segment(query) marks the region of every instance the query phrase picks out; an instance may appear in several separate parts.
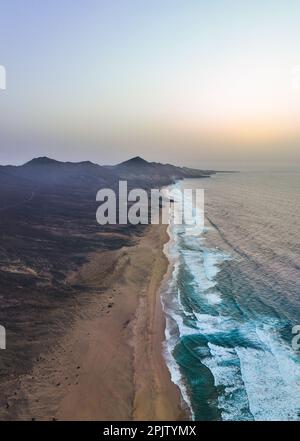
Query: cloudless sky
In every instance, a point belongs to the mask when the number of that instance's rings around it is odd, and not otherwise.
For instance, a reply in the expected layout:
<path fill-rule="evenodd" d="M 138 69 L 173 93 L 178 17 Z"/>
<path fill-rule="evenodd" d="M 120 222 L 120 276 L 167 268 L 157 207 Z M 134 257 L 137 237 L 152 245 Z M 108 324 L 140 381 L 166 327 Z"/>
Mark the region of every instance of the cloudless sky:
<path fill-rule="evenodd" d="M 147 159 L 201 167 L 226 168 L 294 166 L 300 162 L 300 73 L 296 70 L 300 63 L 300 2 L 295 0 L 254 0 L 250 1 L 216 0 L 211 2 L 198 0 L 97 0 L 0 0 L 0 65 L 6 66 L 7 90 L 0 92 L 0 163 L 22 163 L 34 157 L 45 155 L 63 160 L 92 160 L 99 163 L 115 163 L 137 154 Z"/>

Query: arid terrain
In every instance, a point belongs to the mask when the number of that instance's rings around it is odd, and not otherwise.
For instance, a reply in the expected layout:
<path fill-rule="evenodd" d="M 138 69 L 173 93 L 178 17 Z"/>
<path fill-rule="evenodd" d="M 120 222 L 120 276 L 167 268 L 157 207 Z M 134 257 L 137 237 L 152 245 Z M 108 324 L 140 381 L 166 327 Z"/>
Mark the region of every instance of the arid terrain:
<path fill-rule="evenodd" d="M 6 420 L 27 419 L 175 419 L 183 417 L 178 389 L 172 384 L 161 354 L 164 324 L 158 300 L 159 285 L 168 266 L 161 249 L 167 238 L 165 226 L 97 225 L 95 215 L 98 204 L 95 199 L 96 192 L 102 187 L 118 188 L 119 179 L 128 179 L 129 187 L 158 188 L 180 178 L 208 176 L 213 173 L 147 162 L 140 158 L 134 158 L 119 165 L 103 167 L 90 162 L 64 163 L 46 158 L 37 158 L 22 166 L 0 166 L 0 224 L 1 240 L 0 263 L 0 324 L 5 326 L 7 334 L 7 349 L 0 352 L 0 418 Z"/>

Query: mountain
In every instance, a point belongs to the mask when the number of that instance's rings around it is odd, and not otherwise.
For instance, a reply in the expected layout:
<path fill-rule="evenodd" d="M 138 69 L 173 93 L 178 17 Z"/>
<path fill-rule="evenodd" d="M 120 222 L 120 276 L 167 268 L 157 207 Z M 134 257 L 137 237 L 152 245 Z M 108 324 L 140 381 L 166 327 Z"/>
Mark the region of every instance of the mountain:
<path fill-rule="evenodd" d="M 136 243 L 136 238 L 144 232 L 144 225 L 119 224 L 99 226 L 96 221 L 96 211 L 99 205 L 96 199 L 96 192 L 103 187 L 118 189 L 119 179 L 128 179 L 128 187 L 157 188 L 184 177 L 208 175 L 204 172 L 146 161 L 140 157 L 136 157 L 115 166 L 101 166 L 88 161 L 78 162 L 62 162 L 46 157 L 38 157 L 20 166 L 0 166 L 0 228 L 1 236 L 0 259 L 0 277 L 1 295 L 0 322 L 9 330 L 7 350 L 1 351 L 0 368 L 1 373 L 0 384 L 7 384 L 7 378 L 11 379 L 12 371 L 22 376 L 30 372 L 32 366 L 40 355 L 56 344 L 58 333 L 62 331 L 68 317 L 70 321 L 73 308 L 79 309 L 79 301 L 88 301 L 94 295 L 101 295 L 101 291 L 94 289 L 93 278 L 82 288 L 79 276 L 79 282 L 73 283 L 70 275 L 78 273 L 82 264 L 90 259 L 91 253 L 103 253 L 103 260 L 107 259 L 107 251 L 112 250 L 116 251 Z M 112 263 L 108 260 L 107 266 L 98 263 L 93 271 L 99 272 L 99 276 L 110 271 Z M 6 409 L 2 399 L 1 410 Z M 50 328 L 53 341 L 48 337 Z M 122 272 L 123 262 L 118 271 Z"/>
<path fill-rule="evenodd" d="M 208 177 L 215 172 L 211 171 L 206 171 L 188 168 L 186 167 L 179 167 L 169 164 L 165 164 L 154 162 L 149 162 L 138 156 L 137 156 L 114 166 L 106 166 L 106 168 L 114 172 L 122 179 L 131 181 L 136 185 L 144 186 L 153 185 L 157 186 L 170 184 L 171 183 L 178 179 L 189 178 L 199 178 Z"/>
<path fill-rule="evenodd" d="M 90 161 L 74 162 L 64 162 L 46 157 L 41 157 L 35 158 L 20 166 L 0 166 L 0 181 L 1 185 L 0 196 L 0 207 L 1 205 L 1 194 L 7 194 L 7 190 L 19 186 L 19 195 L 16 193 L 13 198 L 23 197 L 24 191 L 30 192 L 34 191 L 45 192 L 64 193 L 72 190 L 81 193 L 89 193 L 94 199 L 95 193 L 98 189 L 105 187 L 118 188 L 118 180 L 128 180 L 129 187 L 138 186 L 143 188 L 156 187 L 169 184 L 179 179 L 188 178 L 197 178 L 208 177 L 215 172 L 211 171 L 205 171 L 155 162 L 149 162 L 138 156 L 113 166 L 101 166 Z"/>
<path fill-rule="evenodd" d="M 0 166 L 0 230 L 6 239 L 2 241 L 2 258 L 6 261 L 4 249 L 8 246 L 10 255 L 17 259 L 23 257 L 34 256 L 34 260 L 39 258 L 39 253 L 44 255 L 49 253 L 56 258 L 56 264 L 63 266 L 65 262 L 64 257 L 76 243 L 76 249 L 80 246 L 83 250 L 90 247 L 99 246 L 98 227 L 95 218 L 97 205 L 96 198 L 97 191 L 102 188 L 113 188 L 117 193 L 119 180 L 128 180 L 128 188 L 139 187 L 148 190 L 172 183 L 177 179 L 192 177 L 208 177 L 214 172 L 197 170 L 154 162 L 149 162 L 138 156 L 113 166 L 101 166 L 90 161 L 74 162 L 64 162 L 45 157 L 35 158 L 20 166 Z M 118 231 L 123 229 L 130 235 L 133 227 L 117 225 L 106 227 Z M 103 247 L 119 246 L 121 242 L 114 244 L 110 241 L 104 246 L 102 237 L 101 242 Z M 139 227 L 135 227 L 135 234 Z M 39 248 L 47 244 L 42 250 Z"/>
<path fill-rule="evenodd" d="M 39 158 L 34 158 L 23 165 L 23 167 L 40 166 L 47 166 L 58 165 L 58 166 L 62 164 L 62 162 L 46 157 L 37 157 Z"/>
<path fill-rule="evenodd" d="M 98 189 L 102 186 L 106 185 L 115 186 L 118 178 L 113 171 L 106 170 L 106 168 L 88 161 L 78 162 L 62 162 L 46 157 L 35 158 L 21 166 L 11 168 L 6 171 L 18 178 L 24 178 L 39 185 L 39 188 L 57 187 L 56 189 L 65 190 L 70 187 L 82 190 Z"/>
<path fill-rule="evenodd" d="M 138 166 L 142 167 L 147 166 L 150 164 L 149 162 L 138 156 L 136 156 L 117 165 L 120 166 L 126 167 Z"/>

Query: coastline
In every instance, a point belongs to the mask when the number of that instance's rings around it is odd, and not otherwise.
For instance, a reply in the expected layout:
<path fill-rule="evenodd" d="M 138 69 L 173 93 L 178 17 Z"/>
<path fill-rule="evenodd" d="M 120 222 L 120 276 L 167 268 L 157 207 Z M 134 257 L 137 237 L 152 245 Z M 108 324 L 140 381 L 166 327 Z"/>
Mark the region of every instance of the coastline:
<path fill-rule="evenodd" d="M 30 375 L 20 378 L 23 400 L 15 409 L 15 419 L 58 420 L 96 420 L 109 421 L 144 420 L 148 421 L 169 420 L 188 420 L 188 414 L 185 410 L 179 388 L 173 383 L 162 350 L 165 328 L 165 319 L 160 298 L 160 288 L 168 268 L 168 261 L 163 250 L 164 245 L 169 239 L 166 225 L 150 225 L 145 230 L 144 235 L 138 238 L 133 246 L 124 247 L 118 250 L 92 253 L 88 262 L 81 267 L 77 273 L 70 274 L 68 282 L 88 287 L 88 294 L 82 293 L 85 307 L 78 304 L 75 320 L 70 324 L 70 328 L 52 351 L 44 355 L 41 361 L 35 365 Z"/>
<path fill-rule="evenodd" d="M 172 382 L 170 372 L 163 354 L 163 343 L 165 339 L 165 329 L 166 323 L 161 301 L 161 291 L 169 272 L 170 267 L 169 262 L 164 252 L 164 246 L 169 241 L 169 237 L 166 225 L 155 225 L 150 227 L 149 239 L 152 245 L 156 241 L 156 250 L 148 286 L 148 302 L 140 302 L 139 308 L 137 314 L 136 333 L 134 337 L 136 342 L 136 368 L 135 379 L 136 389 L 133 418 L 135 420 L 188 420 L 188 414 L 185 409 L 185 404 L 182 399 L 180 391 L 177 385 Z M 148 325 L 145 324 L 145 316 L 148 323 Z M 140 335 L 146 336 L 141 339 Z M 142 366 L 139 362 L 143 360 Z"/>

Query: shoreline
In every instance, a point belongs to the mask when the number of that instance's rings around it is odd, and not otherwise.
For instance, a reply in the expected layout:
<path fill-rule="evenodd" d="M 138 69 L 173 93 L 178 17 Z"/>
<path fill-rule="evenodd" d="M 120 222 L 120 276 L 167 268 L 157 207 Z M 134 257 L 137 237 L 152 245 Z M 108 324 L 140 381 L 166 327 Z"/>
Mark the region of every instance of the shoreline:
<path fill-rule="evenodd" d="M 167 274 L 169 263 L 163 249 L 169 238 L 166 225 L 149 225 L 141 237 L 135 238 L 135 244 L 112 251 L 97 252 L 90 255 L 89 260 L 75 273 L 69 275 L 68 284 L 79 284 L 83 287 L 82 298 L 77 307 L 75 320 L 67 324 L 68 330 L 51 351 L 43 355 L 42 360 L 35 364 L 31 373 L 18 379 L 23 399 L 14 405 L 14 419 L 57 420 L 84 420 L 119 421 L 142 420 L 150 421 L 169 420 L 189 420 L 179 388 L 173 382 L 163 354 L 163 342 L 165 338 L 165 318 L 160 298 L 162 283 Z M 85 293 L 84 286 L 88 287 Z"/>
<path fill-rule="evenodd" d="M 149 336 L 149 349 L 148 356 L 144 359 L 151 367 L 150 372 L 146 369 L 138 374 L 140 378 L 137 382 L 141 385 L 136 391 L 135 409 L 133 416 L 133 420 L 188 420 L 188 415 L 181 394 L 180 390 L 176 384 L 172 382 L 171 377 L 163 352 L 163 343 L 165 339 L 165 332 L 166 320 L 162 305 L 161 298 L 162 288 L 169 273 L 170 267 L 169 262 L 164 252 L 164 246 L 170 239 L 165 225 L 156 225 L 149 228 L 153 229 L 160 229 L 159 240 L 157 240 L 157 255 L 151 273 L 151 277 L 148 289 L 148 297 L 149 301 L 148 308 L 145 312 L 148 317 L 149 325 L 147 332 Z M 141 351 L 145 350 L 145 341 L 137 341 Z M 140 354 L 138 353 L 136 357 L 138 363 Z M 144 406 L 148 399 L 149 406 Z"/>
<path fill-rule="evenodd" d="M 180 392 L 181 400 L 181 404 L 187 420 L 194 420 L 194 414 L 189 396 L 181 374 L 180 369 L 172 354 L 175 345 L 168 346 L 168 341 L 164 338 L 166 356 L 164 357 L 165 363 L 170 373 L 171 378 L 174 377 L 174 381 L 172 381 L 176 386 Z M 168 306 L 165 296 L 168 291 L 170 278 L 175 268 L 176 258 L 175 260 L 170 251 L 172 247 L 173 240 L 170 229 L 170 225 L 168 225 L 166 230 L 169 240 L 163 245 L 163 252 L 168 262 L 168 267 L 161 284 L 160 289 L 161 310 L 164 317 L 164 329 L 167 329 L 169 335 L 173 334 L 173 328 L 167 326 L 166 317 Z"/>

